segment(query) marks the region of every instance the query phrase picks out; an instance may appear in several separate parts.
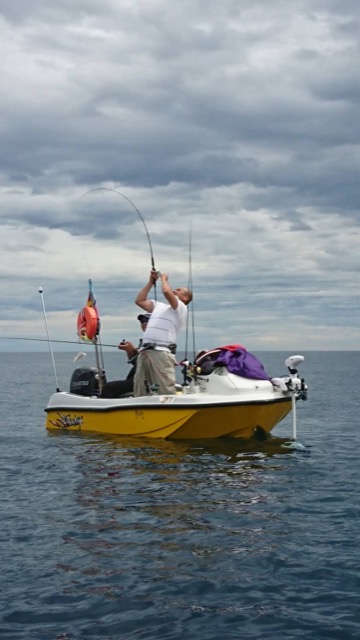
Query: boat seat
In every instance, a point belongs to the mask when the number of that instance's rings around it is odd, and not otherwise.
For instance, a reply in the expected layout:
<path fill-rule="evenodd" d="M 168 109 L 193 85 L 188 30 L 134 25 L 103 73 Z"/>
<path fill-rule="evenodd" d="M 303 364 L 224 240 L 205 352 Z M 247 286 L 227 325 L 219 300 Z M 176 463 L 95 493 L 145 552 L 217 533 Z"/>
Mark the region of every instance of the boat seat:
<path fill-rule="evenodd" d="M 130 397 L 134 395 L 133 384 L 133 379 L 127 379 L 125 380 L 121 380 L 111 381 L 104 385 L 101 395 L 102 398 L 117 398 Z"/>

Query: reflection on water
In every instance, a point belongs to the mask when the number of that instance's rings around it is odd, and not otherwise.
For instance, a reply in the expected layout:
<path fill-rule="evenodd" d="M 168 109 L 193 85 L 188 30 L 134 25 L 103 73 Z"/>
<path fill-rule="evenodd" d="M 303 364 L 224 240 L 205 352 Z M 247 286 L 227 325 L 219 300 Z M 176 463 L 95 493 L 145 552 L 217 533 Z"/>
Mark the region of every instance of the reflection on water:
<path fill-rule="evenodd" d="M 52 432 L 48 437 L 59 439 L 65 447 L 67 440 L 77 445 L 70 448 L 70 455 L 75 454 L 80 474 L 78 483 L 74 488 L 76 499 L 83 507 L 97 510 L 96 519 L 91 526 L 109 529 L 110 524 L 102 519 L 105 513 L 111 513 L 111 524 L 115 529 L 152 530 L 160 526 L 178 531 L 190 527 L 203 528 L 202 519 L 198 517 L 200 499 L 202 513 L 229 510 L 238 513 L 250 505 L 265 504 L 269 499 L 269 485 L 263 481 L 271 471 L 282 470 L 285 465 L 278 460 L 291 457 L 291 453 L 283 447 L 284 439 L 272 437 L 265 442 L 248 441 L 244 442 L 232 439 L 225 439 L 194 441 L 174 441 L 104 436 L 91 436 L 75 433 Z"/>
<path fill-rule="evenodd" d="M 70 520 L 56 520 L 65 546 L 64 557 L 56 566 L 56 571 L 63 573 L 64 595 L 79 599 L 98 598 L 108 603 L 107 614 L 117 621 L 111 632 L 123 633 L 141 624 L 144 616 L 149 614 L 155 639 L 161 632 L 161 621 L 165 614 L 172 620 L 180 611 L 199 614 L 210 611 L 227 615 L 253 609 L 249 602 L 240 605 L 238 599 L 251 585 L 251 567 L 254 560 L 274 551 L 283 532 L 273 509 L 276 492 L 272 493 L 270 480 L 274 473 L 285 470 L 282 461 L 292 457 L 282 446 L 283 440 L 272 438 L 266 442 L 243 442 L 231 440 L 193 441 L 188 442 L 97 436 L 91 437 L 75 433 L 52 433 L 48 435 L 76 461 L 76 475 L 73 479 L 73 498 L 76 505 Z"/>
<path fill-rule="evenodd" d="M 269 492 L 268 473 L 283 469 L 278 460 L 290 453 L 282 448 L 283 439 L 272 438 L 265 443 L 228 440 L 190 441 L 185 442 L 97 436 L 91 437 L 69 433 L 51 433 L 48 437 L 60 439 L 62 445 L 75 441 L 76 446 L 69 449 L 69 455 L 75 455 L 78 466 L 78 479 L 74 486 L 74 498 L 83 511 L 78 514 L 64 538 L 67 544 L 73 544 L 89 557 L 96 556 L 98 562 L 124 555 L 128 558 L 141 549 L 139 570 L 144 571 L 144 564 L 157 565 L 168 554 L 180 554 L 185 564 L 189 561 L 188 553 L 202 559 L 214 554 L 247 553 L 257 539 L 260 548 L 268 549 L 261 536 L 266 520 L 273 518 L 268 506 L 274 499 Z M 87 564 L 83 569 L 87 575 L 103 573 L 99 567 Z M 106 561 L 104 571 L 108 575 L 110 568 Z M 112 575 L 119 573 L 112 564 Z M 251 545 L 245 542 L 251 536 Z M 236 539 L 241 535 L 241 543 Z"/>
<path fill-rule="evenodd" d="M 265 440 L 225 438 L 189 440 L 171 440 L 109 435 L 92 434 L 92 435 L 75 432 L 52 431 L 47 433 L 49 438 L 72 438 L 81 439 L 95 450 L 97 446 L 110 455 L 116 455 L 120 452 L 127 454 L 132 453 L 150 461 L 152 455 L 157 461 L 161 460 L 164 464 L 168 461 L 179 462 L 187 455 L 198 456 L 208 455 L 215 456 L 224 456 L 228 462 L 236 462 L 240 459 L 251 458 L 264 458 L 276 455 L 289 454 L 289 450 L 283 446 L 289 439 L 271 436 Z"/>

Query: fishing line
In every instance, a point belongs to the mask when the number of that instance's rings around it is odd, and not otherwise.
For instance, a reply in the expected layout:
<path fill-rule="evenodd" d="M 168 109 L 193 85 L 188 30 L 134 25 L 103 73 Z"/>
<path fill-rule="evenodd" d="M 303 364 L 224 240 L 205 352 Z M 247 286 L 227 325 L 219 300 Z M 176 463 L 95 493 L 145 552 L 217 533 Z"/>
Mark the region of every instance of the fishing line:
<path fill-rule="evenodd" d="M 157 271 L 155 265 L 154 255 L 150 235 L 146 223 L 141 213 L 132 201 L 131 199 L 121 192 L 117 190 L 111 188 L 103 187 L 100 187 L 91 189 L 82 195 L 80 198 L 81 199 L 92 192 L 104 190 L 115 193 L 120 196 L 124 198 L 134 209 L 136 211 L 142 222 L 145 230 L 148 241 L 150 252 L 151 263 L 151 267 L 153 271 Z M 154 280 L 154 286 L 155 300 L 157 299 L 156 290 L 156 283 Z"/>
<path fill-rule="evenodd" d="M 33 341 L 40 342 L 70 344 L 74 344 L 84 346 L 95 346 L 95 344 L 91 341 L 87 343 L 76 341 L 65 340 L 53 339 L 48 338 L 48 339 L 21 337 L 0 336 L 0 340 L 12 340 Z M 109 347 L 118 348 L 118 345 L 110 344 L 106 344 L 102 343 L 102 347 Z"/>

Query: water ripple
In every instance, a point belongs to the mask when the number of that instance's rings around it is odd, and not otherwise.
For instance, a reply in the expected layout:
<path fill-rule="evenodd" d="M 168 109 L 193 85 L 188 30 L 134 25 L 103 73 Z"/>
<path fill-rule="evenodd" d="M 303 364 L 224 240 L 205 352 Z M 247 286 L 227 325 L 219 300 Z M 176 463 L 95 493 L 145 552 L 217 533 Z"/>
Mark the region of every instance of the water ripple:
<path fill-rule="evenodd" d="M 2 515 L 0 633 L 2 640 L 39 640 L 122 639 L 217 640 L 222 636 L 228 638 L 286 640 L 344 640 L 360 637 L 358 610 L 358 512 L 356 498 L 359 491 L 357 459 L 353 452 L 357 434 L 357 405 L 351 401 L 344 411 L 340 404 L 341 388 L 328 394 L 328 405 L 321 386 L 314 401 L 302 413 L 301 436 L 312 445 L 309 455 L 294 454 L 281 448 L 282 439 L 250 445 L 230 442 L 160 442 L 89 437 L 78 434 L 47 434 L 39 421 L 27 417 L 22 403 L 6 413 L 10 428 L 3 436 L 1 511 Z M 278 428 L 278 438 L 288 438 L 288 424 Z M 43 406 L 40 399 L 33 416 L 40 416 Z"/>

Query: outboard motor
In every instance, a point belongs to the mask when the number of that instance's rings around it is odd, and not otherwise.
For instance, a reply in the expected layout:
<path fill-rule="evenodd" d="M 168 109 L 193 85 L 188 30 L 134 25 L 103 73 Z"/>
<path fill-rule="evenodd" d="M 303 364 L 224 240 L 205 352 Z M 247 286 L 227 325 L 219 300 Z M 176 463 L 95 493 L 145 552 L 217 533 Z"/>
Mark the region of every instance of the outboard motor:
<path fill-rule="evenodd" d="M 99 373 L 97 367 L 81 367 L 76 369 L 75 369 L 72 375 L 70 383 L 70 393 L 72 393 L 83 396 L 100 396 Z M 106 383 L 105 373 L 103 373 L 103 383 Z"/>

